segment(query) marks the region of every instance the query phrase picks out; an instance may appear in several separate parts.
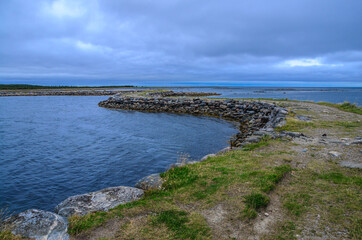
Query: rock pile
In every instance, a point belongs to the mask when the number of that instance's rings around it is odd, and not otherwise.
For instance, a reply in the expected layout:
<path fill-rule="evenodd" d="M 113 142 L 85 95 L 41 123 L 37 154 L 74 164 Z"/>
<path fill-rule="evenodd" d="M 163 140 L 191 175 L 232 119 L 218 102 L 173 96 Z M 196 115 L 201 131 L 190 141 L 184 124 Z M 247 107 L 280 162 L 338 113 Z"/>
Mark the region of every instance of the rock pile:
<path fill-rule="evenodd" d="M 195 98 L 188 98 L 184 99 L 170 98 L 152 97 L 148 98 L 144 97 L 130 97 L 115 95 L 106 100 L 99 103 L 99 106 L 109 108 L 144 111 L 159 112 L 184 113 L 198 115 L 205 115 L 222 118 L 229 120 L 235 121 L 240 123 L 239 133 L 234 136 L 231 145 L 237 147 L 241 145 L 245 138 L 251 135 L 256 131 L 262 130 L 267 132 L 284 123 L 287 110 L 281 108 L 273 104 L 257 102 L 240 101 L 231 99 L 223 100 L 214 100 Z"/>
<path fill-rule="evenodd" d="M 178 97 L 182 96 L 193 97 L 212 96 L 222 95 L 218 93 L 199 92 L 183 92 L 165 91 L 159 91 L 157 92 L 150 92 L 146 94 L 147 96 L 156 97 L 154 96 L 161 97 Z"/>

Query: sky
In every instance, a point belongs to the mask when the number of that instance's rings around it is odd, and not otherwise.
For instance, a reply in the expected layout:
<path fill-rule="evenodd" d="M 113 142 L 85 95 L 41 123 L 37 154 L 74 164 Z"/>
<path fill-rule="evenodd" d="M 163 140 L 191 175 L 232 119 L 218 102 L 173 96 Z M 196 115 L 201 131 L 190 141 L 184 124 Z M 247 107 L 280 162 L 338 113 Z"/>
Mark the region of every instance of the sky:
<path fill-rule="evenodd" d="M 242 86 L 331 86 L 362 87 L 362 0 L 214 0 L 81 0 L 0 0 L 0 83 L 23 83 L 57 85 L 116 85 L 123 84 L 136 85 L 179 86 L 183 85 Z"/>

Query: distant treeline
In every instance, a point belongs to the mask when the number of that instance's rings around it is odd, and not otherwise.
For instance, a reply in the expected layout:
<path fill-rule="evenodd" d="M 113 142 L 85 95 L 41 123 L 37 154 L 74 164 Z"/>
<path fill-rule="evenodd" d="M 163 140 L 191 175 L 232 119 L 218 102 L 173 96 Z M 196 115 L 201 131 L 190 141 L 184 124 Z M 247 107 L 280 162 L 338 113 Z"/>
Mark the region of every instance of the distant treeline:
<path fill-rule="evenodd" d="M 64 89 L 83 88 L 133 88 L 136 87 L 131 85 L 115 86 L 71 86 L 44 86 L 38 85 L 18 84 L 0 84 L 0 90 L 18 90 L 37 89 Z"/>

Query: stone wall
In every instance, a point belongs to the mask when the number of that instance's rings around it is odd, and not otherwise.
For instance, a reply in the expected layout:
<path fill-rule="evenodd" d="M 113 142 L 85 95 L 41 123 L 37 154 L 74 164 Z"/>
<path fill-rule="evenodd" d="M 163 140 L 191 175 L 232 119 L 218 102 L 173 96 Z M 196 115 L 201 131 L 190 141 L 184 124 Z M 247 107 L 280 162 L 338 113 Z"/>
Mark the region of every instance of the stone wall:
<path fill-rule="evenodd" d="M 271 131 L 279 124 L 283 122 L 288 111 L 273 104 L 257 102 L 240 101 L 231 99 L 223 100 L 215 100 L 196 98 L 172 98 L 150 97 L 127 97 L 119 95 L 114 95 L 107 100 L 99 103 L 100 107 L 142 111 L 159 112 L 182 113 L 198 115 L 206 115 L 234 121 L 240 123 L 239 129 L 239 133 L 233 136 L 232 145 L 237 147 L 241 145 L 245 138 L 260 130 Z"/>
<path fill-rule="evenodd" d="M 221 95 L 220 93 L 210 92 L 183 92 L 165 91 L 159 91 L 155 92 L 150 92 L 146 93 L 147 96 L 154 97 L 178 97 L 182 96 L 193 97 L 214 96 Z"/>

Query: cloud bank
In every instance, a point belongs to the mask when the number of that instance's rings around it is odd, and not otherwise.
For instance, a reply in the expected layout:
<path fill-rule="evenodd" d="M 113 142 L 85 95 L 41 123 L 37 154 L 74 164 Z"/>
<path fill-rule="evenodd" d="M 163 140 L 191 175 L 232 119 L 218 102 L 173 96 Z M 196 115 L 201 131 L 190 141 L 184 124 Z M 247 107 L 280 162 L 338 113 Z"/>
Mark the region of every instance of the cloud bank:
<path fill-rule="evenodd" d="M 230 0 L 221 2 L 216 0 L 161 0 L 157 1 L 143 0 L 126 1 L 122 0 L 86 0 L 82 1 L 68 0 L 40 1 L 14 0 L 0 2 L 0 82 L 23 81 L 41 79 L 54 79 L 54 83 L 60 79 L 92 79 L 101 83 L 110 80 L 131 83 L 161 83 L 165 85 L 198 83 L 227 85 L 250 84 L 304 85 L 343 86 L 362 86 L 362 1 L 356 0 L 303 0 L 299 1 L 281 0 Z"/>

